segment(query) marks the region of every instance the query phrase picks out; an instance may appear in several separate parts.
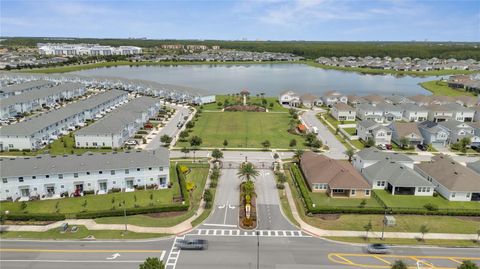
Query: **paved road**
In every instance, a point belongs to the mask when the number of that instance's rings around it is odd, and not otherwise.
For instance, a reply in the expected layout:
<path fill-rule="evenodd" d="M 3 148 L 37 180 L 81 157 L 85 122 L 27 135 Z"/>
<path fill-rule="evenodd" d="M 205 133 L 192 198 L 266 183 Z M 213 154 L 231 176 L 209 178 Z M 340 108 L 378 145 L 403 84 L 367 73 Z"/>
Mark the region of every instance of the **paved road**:
<path fill-rule="evenodd" d="M 163 145 L 160 141 L 160 137 L 166 134 L 171 137 L 173 137 L 178 133 L 180 129 L 176 126 L 180 121 L 184 122 L 183 118 L 189 115 L 191 111 L 187 108 L 182 106 L 177 106 L 169 105 L 169 107 L 176 109 L 176 111 L 174 115 L 170 120 L 157 134 L 148 144 L 144 149 L 151 150 L 161 147 Z"/>

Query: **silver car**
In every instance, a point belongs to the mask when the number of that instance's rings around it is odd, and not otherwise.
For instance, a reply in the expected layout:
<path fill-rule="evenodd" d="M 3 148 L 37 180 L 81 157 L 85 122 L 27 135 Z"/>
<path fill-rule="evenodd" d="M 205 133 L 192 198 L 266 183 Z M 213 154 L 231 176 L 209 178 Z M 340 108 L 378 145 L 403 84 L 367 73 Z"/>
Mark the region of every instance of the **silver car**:
<path fill-rule="evenodd" d="M 203 239 L 186 239 L 184 240 L 179 240 L 178 244 L 178 248 L 182 250 L 203 250 L 208 248 L 208 241 Z"/>
<path fill-rule="evenodd" d="M 391 248 L 384 244 L 375 243 L 377 244 L 371 244 L 367 246 L 367 252 L 373 254 L 387 254 L 391 253 Z"/>

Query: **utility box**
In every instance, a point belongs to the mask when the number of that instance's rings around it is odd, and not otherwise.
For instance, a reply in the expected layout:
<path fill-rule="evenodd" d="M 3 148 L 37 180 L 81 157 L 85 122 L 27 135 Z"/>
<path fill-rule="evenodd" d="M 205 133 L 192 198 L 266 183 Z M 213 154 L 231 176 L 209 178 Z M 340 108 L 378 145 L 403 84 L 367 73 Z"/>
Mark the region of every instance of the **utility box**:
<path fill-rule="evenodd" d="M 396 221 L 394 217 L 395 216 L 387 215 L 384 218 L 384 224 L 387 226 L 394 226 L 396 225 Z"/>

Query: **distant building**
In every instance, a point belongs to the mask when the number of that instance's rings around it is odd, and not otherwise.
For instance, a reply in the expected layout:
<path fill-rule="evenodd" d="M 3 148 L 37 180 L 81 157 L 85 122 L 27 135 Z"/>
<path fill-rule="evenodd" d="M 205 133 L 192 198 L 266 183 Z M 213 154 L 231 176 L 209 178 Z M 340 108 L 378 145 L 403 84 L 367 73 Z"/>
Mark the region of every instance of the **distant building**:
<path fill-rule="evenodd" d="M 123 46 L 117 47 L 107 46 L 103 46 L 96 44 L 74 44 L 52 43 L 38 43 L 37 46 L 40 54 L 45 55 L 70 56 L 79 56 L 83 55 L 96 56 L 121 55 L 131 55 L 143 53 L 141 47 L 129 46 Z"/>

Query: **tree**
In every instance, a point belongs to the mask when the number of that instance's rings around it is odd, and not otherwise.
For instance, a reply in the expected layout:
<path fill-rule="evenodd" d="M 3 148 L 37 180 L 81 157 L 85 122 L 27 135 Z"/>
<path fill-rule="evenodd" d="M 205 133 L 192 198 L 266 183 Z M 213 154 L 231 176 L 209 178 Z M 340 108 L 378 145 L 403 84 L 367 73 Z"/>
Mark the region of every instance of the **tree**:
<path fill-rule="evenodd" d="M 419 230 L 422 235 L 421 241 L 422 240 L 423 242 L 425 234 L 429 232 L 429 228 L 425 225 L 421 225 L 420 230 Z"/>
<path fill-rule="evenodd" d="M 188 136 L 189 136 L 189 132 L 185 130 L 185 131 L 180 132 L 179 136 L 181 141 L 185 141 Z"/>
<path fill-rule="evenodd" d="M 307 144 L 307 145 L 311 146 L 311 145 L 314 141 L 318 139 L 316 135 L 314 133 L 310 133 L 305 136 L 305 137 Z"/>
<path fill-rule="evenodd" d="M 183 147 L 181 150 L 181 152 L 185 154 L 185 159 L 187 156 L 187 155 L 190 151 L 187 147 Z"/>
<path fill-rule="evenodd" d="M 162 135 L 160 138 L 160 141 L 166 145 L 169 145 L 171 143 L 172 139 L 171 137 L 165 134 L 166 135 Z"/>
<path fill-rule="evenodd" d="M 214 149 L 212 152 L 211 156 L 216 160 L 214 161 L 219 161 L 217 160 L 223 158 L 223 152 L 218 149 Z"/>
<path fill-rule="evenodd" d="M 371 231 L 373 227 L 371 221 L 368 221 L 370 222 L 363 227 L 366 232 L 366 239 L 368 239 L 368 235 L 370 231 Z"/>
<path fill-rule="evenodd" d="M 248 181 L 243 184 L 243 190 L 246 196 L 247 195 L 251 197 L 254 193 L 255 187 L 253 181 Z"/>
<path fill-rule="evenodd" d="M 188 123 L 187 121 L 186 128 L 190 129 L 194 127 L 194 122 L 193 121 L 189 121 Z"/>
<path fill-rule="evenodd" d="M 139 265 L 139 269 L 164 269 L 165 267 L 163 263 L 159 258 L 155 257 L 148 257 L 144 262 L 144 263 Z"/>
<path fill-rule="evenodd" d="M 297 143 L 296 139 L 291 139 L 289 145 L 290 147 L 294 147 L 298 144 Z"/>
<path fill-rule="evenodd" d="M 224 150 L 228 145 L 228 141 L 225 139 L 223 142 Z"/>
<path fill-rule="evenodd" d="M 274 156 L 275 161 L 276 160 L 280 157 L 278 153 L 274 153 L 273 158 Z"/>
<path fill-rule="evenodd" d="M 409 142 L 408 138 L 404 137 L 400 137 L 399 142 L 400 146 L 405 149 L 406 148 L 408 147 Z"/>
<path fill-rule="evenodd" d="M 391 269 L 406 269 L 408 268 L 406 264 L 402 261 L 400 260 L 396 260 L 392 265 Z"/>
<path fill-rule="evenodd" d="M 301 161 L 300 160 L 304 152 L 303 150 L 299 149 L 297 149 L 294 153 L 293 158 L 297 163 Z"/>
<path fill-rule="evenodd" d="M 321 140 L 317 139 L 313 140 L 315 141 L 312 141 L 310 145 L 313 150 L 317 150 L 323 146 L 323 142 Z"/>
<path fill-rule="evenodd" d="M 352 160 L 353 155 L 354 157 L 355 151 L 352 149 L 354 148 L 349 148 L 345 151 L 345 155 L 349 156 L 348 157 L 348 161 L 351 162 Z"/>
<path fill-rule="evenodd" d="M 467 152 L 467 148 L 471 143 L 471 139 L 469 137 L 466 137 L 462 138 L 459 142 L 460 146 L 460 150 L 462 153 L 466 153 Z"/>
<path fill-rule="evenodd" d="M 237 175 L 241 178 L 246 180 L 247 181 L 251 181 L 252 178 L 256 178 L 259 174 L 259 171 L 257 170 L 256 169 L 252 163 L 248 162 L 246 163 L 244 163 L 239 169 L 237 173 Z"/>
<path fill-rule="evenodd" d="M 461 269 L 479 269 L 479 268 L 476 264 L 469 260 L 465 260 L 456 268 Z"/>
<path fill-rule="evenodd" d="M 194 163 L 195 161 L 195 153 L 198 148 L 202 143 L 203 142 L 201 138 L 197 136 L 192 136 L 194 137 L 191 137 L 190 141 L 190 145 L 191 145 L 194 157 Z"/>
<path fill-rule="evenodd" d="M 369 137 L 365 143 L 366 148 L 367 147 L 371 147 L 375 145 L 375 143 L 374 139 L 370 137 L 370 139 Z"/>
<path fill-rule="evenodd" d="M 271 144 L 269 140 L 266 140 L 261 143 L 264 148 L 264 149 L 268 149 L 271 145 Z"/>

